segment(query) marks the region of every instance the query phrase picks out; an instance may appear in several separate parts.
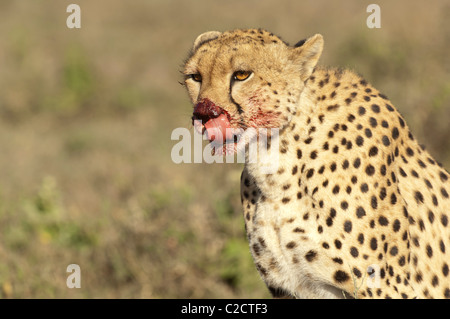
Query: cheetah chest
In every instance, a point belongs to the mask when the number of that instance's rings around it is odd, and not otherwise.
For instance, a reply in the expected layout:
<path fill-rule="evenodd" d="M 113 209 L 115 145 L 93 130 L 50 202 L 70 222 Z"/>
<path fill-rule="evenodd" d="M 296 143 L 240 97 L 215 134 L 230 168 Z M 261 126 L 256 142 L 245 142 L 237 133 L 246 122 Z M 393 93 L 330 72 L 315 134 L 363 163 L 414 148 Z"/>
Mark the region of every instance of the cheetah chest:
<path fill-rule="evenodd" d="M 326 282 L 317 281 L 314 275 L 321 266 L 322 259 L 317 248 L 320 241 L 317 232 L 311 231 L 318 228 L 314 212 L 311 208 L 314 204 L 314 199 L 309 196 L 303 196 L 299 198 L 298 192 L 294 186 L 286 187 L 283 192 L 274 192 L 269 190 L 284 186 L 270 183 L 270 176 L 265 178 L 265 182 L 258 183 L 247 171 L 252 169 L 244 170 L 241 189 L 247 233 L 250 247 L 257 269 L 269 287 L 282 287 L 288 291 L 298 293 L 297 297 L 305 297 L 312 293 L 316 296 L 331 297 L 342 296 L 335 291 L 330 292 L 330 288 Z M 288 185 L 287 181 L 279 180 L 280 184 Z"/>

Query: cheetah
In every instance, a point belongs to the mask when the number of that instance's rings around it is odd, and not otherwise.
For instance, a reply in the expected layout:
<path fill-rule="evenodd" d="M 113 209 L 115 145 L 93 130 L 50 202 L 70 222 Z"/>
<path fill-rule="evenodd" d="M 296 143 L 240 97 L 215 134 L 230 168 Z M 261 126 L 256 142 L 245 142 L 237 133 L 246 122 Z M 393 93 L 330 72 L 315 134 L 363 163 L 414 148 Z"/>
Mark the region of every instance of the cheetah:
<path fill-rule="evenodd" d="M 249 247 L 257 270 L 274 298 L 450 298 L 450 224 L 450 185 L 449 174 L 415 139 L 402 116 L 387 97 L 350 69 L 317 67 L 324 43 L 322 35 L 316 34 L 292 46 L 270 32 L 260 29 L 239 29 L 225 32 L 212 31 L 198 35 L 184 66 L 184 83 L 194 107 L 192 119 L 195 128 L 201 133 L 205 132 L 211 143 L 222 139 L 225 154 L 238 152 L 241 139 L 234 137 L 249 128 L 264 128 L 277 129 L 278 133 L 267 137 L 278 142 L 278 169 L 271 173 L 263 172 L 260 165 L 246 160 L 241 177 L 241 199 Z"/>

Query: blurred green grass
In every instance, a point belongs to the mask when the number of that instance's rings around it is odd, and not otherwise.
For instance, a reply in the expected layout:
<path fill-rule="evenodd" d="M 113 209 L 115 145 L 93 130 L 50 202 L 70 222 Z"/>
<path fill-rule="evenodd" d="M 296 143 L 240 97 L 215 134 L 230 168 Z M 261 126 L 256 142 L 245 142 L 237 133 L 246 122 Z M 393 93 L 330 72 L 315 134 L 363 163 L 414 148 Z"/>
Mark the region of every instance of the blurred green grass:
<path fill-rule="evenodd" d="M 441 163 L 450 168 L 450 66 L 448 51 L 450 43 L 449 4 L 445 1 L 379 1 L 382 11 L 382 29 L 370 30 L 365 26 L 367 2 L 285 1 L 153 1 L 77 1 L 82 10 L 82 29 L 70 31 L 65 25 L 67 4 L 48 0 L 37 2 L 21 2 L 9 0 L 0 2 L 0 231 L 0 298 L 261 298 L 269 295 L 252 262 L 245 235 L 239 193 L 240 164 L 174 164 L 170 158 L 170 151 L 175 142 L 170 140 L 170 133 L 177 127 L 190 127 L 191 106 L 183 87 L 179 85 L 181 65 L 195 37 L 206 30 L 225 30 L 240 27 L 264 27 L 292 43 L 316 33 L 323 33 L 326 47 L 320 64 L 352 68 L 386 94 L 404 115 L 416 136 Z M 66 266 L 73 263 L 81 266 L 81 289 L 66 288 Z"/>

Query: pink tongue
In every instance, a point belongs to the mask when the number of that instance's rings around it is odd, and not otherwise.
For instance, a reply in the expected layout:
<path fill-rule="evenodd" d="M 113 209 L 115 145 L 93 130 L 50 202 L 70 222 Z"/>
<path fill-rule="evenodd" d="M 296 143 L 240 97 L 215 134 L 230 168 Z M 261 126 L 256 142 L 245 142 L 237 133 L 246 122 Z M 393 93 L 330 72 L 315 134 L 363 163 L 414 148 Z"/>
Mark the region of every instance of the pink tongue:
<path fill-rule="evenodd" d="M 214 141 L 218 143 L 225 143 L 225 141 L 232 139 L 232 135 L 230 123 L 226 115 L 222 114 L 216 118 L 208 120 L 204 125 L 207 133 L 207 136 L 210 141 Z"/>

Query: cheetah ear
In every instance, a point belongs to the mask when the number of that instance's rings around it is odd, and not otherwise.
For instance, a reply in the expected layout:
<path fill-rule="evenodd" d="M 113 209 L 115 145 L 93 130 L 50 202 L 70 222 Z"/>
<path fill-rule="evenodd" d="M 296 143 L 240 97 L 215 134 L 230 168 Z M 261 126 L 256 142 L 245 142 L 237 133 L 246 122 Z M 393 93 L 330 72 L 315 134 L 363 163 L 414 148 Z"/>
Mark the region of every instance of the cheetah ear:
<path fill-rule="evenodd" d="M 321 55 L 324 43 L 322 35 L 317 34 L 305 40 L 303 40 L 304 42 L 298 46 L 294 47 L 293 52 L 293 59 L 294 63 L 300 67 L 301 77 L 302 80 L 305 81 L 309 78 L 313 71 Z"/>
<path fill-rule="evenodd" d="M 194 42 L 193 48 L 192 49 L 194 53 L 201 45 L 202 45 L 207 42 L 215 39 L 219 37 L 222 33 L 218 31 L 208 31 L 198 36 Z"/>

